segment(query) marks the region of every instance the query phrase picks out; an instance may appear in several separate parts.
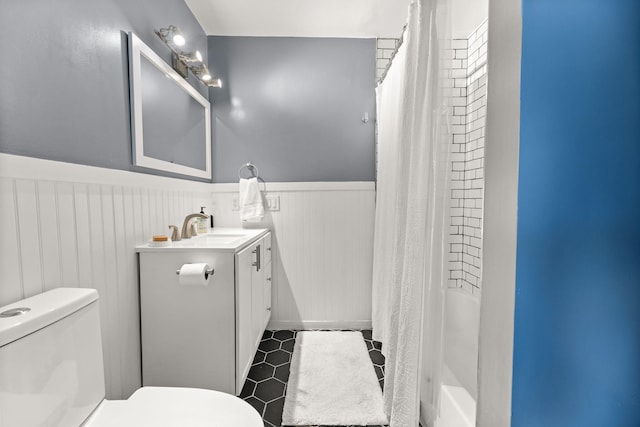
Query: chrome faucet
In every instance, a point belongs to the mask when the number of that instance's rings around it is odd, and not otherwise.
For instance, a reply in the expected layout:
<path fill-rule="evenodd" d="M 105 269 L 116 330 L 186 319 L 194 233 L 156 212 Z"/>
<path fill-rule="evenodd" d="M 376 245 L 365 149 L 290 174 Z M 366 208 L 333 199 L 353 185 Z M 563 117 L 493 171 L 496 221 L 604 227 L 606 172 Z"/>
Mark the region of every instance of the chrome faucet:
<path fill-rule="evenodd" d="M 193 219 L 197 218 L 208 219 L 210 216 L 198 213 L 194 213 L 186 216 L 183 224 L 181 238 L 186 239 L 193 237 L 197 233 L 193 233 L 194 229 L 190 227 L 190 223 Z"/>

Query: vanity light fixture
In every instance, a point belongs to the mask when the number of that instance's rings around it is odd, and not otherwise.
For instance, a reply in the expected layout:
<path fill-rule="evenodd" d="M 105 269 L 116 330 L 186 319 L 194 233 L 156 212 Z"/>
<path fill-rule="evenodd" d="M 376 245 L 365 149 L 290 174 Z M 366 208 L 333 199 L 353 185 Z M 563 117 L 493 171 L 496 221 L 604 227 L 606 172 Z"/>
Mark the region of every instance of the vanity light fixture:
<path fill-rule="evenodd" d="M 155 30 L 156 35 L 172 50 L 172 66 L 182 77 L 187 78 L 188 74 L 188 70 L 191 70 L 194 76 L 199 79 L 202 83 L 209 87 L 222 88 L 222 83 L 220 79 L 213 79 L 207 67 L 203 62 L 203 58 L 201 52 L 197 50 L 194 52 L 185 52 L 177 47 L 186 45 L 186 39 L 180 30 L 175 25 L 170 25 L 166 28 L 162 28 L 159 30 Z"/>

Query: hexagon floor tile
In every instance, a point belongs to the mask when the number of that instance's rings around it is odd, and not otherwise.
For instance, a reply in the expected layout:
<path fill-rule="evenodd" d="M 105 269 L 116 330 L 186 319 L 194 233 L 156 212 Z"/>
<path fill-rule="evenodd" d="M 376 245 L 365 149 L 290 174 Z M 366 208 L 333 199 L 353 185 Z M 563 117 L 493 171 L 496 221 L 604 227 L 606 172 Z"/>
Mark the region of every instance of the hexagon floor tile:
<path fill-rule="evenodd" d="M 281 421 L 287 382 L 289 377 L 289 368 L 297 331 L 283 330 L 279 331 L 265 331 L 240 396 L 257 410 L 262 416 L 266 427 L 281 427 Z M 367 329 L 362 331 L 381 389 L 384 387 L 384 357 L 381 352 L 381 343 L 372 340 L 372 331 Z M 324 427 L 322 426 L 304 426 L 308 427 Z M 345 427 L 357 427 L 355 426 L 341 426 Z"/>

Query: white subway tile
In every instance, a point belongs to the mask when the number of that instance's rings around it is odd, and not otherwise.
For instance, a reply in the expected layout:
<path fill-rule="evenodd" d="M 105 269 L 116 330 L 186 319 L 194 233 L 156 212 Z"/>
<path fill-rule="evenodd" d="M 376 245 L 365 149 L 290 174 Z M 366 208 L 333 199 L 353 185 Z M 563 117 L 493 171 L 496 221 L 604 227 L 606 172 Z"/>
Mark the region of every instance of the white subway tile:
<path fill-rule="evenodd" d="M 395 49 L 398 40 L 397 39 L 385 38 L 379 38 L 381 39 L 377 39 L 377 48 L 382 49 Z"/>
<path fill-rule="evenodd" d="M 379 68 L 386 68 L 390 63 L 389 59 L 377 59 L 376 62 L 376 67 Z"/>
<path fill-rule="evenodd" d="M 387 59 L 391 59 L 392 55 L 393 57 L 394 50 L 392 49 L 378 49 L 377 53 L 379 54 L 377 56 L 380 60 L 380 58 Z"/>
<path fill-rule="evenodd" d="M 477 129 L 471 132 L 470 132 L 469 136 L 471 141 L 477 140 L 483 136 L 482 133 L 482 128 L 478 129 Z"/>
<path fill-rule="evenodd" d="M 468 113 L 467 112 L 466 106 L 458 106 L 454 107 L 454 115 L 457 116 L 464 116 Z"/>
<path fill-rule="evenodd" d="M 465 134 L 465 125 L 453 125 L 452 127 L 451 125 L 451 130 L 455 136 L 456 135 Z M 454 141 L 455 143 L 455 138 Z"/>
<path fill-rule="evenodd" d="M 456 144 L 463 144 L 466 142 L 465 135 L 463 134 L 457 133 L 454 131 L 453 130 L 454 136 L 453 142 Z"/>
<path fill-rule="evenodd" d="M 461 208 L 452 208 L 450 211 L 450 215 L 453 216 L 458 216 L 462 217 L 463 215 L 463 209 Z"/>
<path fill-rule="evenodd" d="M 463 187 L 464 181 L 460 180 L 452 180 L 451 183 L 451 189 L 462 189 Z M 457 153 L 455 154 L 460 154 L 465 155 L 465 153 Z"/>
<path fill-rule="evenodd" d="M 468 49 L 456 49 L 455 52 L 455 59 L 466 59 L 468 55 L 467 50 Z"/>
<path fill-rule="evenodd" d="M 460 87 L 460 88 L 468 86 L 467 85 L 467 79 L 465 78 L 459 77 L 461 78 L 454 78 L 454 87 Z"/>

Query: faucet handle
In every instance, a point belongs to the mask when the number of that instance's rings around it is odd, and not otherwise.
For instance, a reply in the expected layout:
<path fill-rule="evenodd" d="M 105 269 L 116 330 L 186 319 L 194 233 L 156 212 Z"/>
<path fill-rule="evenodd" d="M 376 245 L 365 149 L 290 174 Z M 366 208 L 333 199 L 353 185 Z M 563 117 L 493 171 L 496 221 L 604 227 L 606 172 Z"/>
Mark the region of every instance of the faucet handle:
<path fill-rule="evenodd" d="M 178 231 L 178 227 L 174 225 L 169 225 L 169 228 L 172 229 L 171 240 L 174 241 L 180 241 L 181 239 L 181 238 Z"/>
<path fill-rule="evenodd" d="M 198 232 L 195 224 L 192 222 L 190 225 L 190 234 L 193 238 L 194 237 L 198 235 Z"/>

